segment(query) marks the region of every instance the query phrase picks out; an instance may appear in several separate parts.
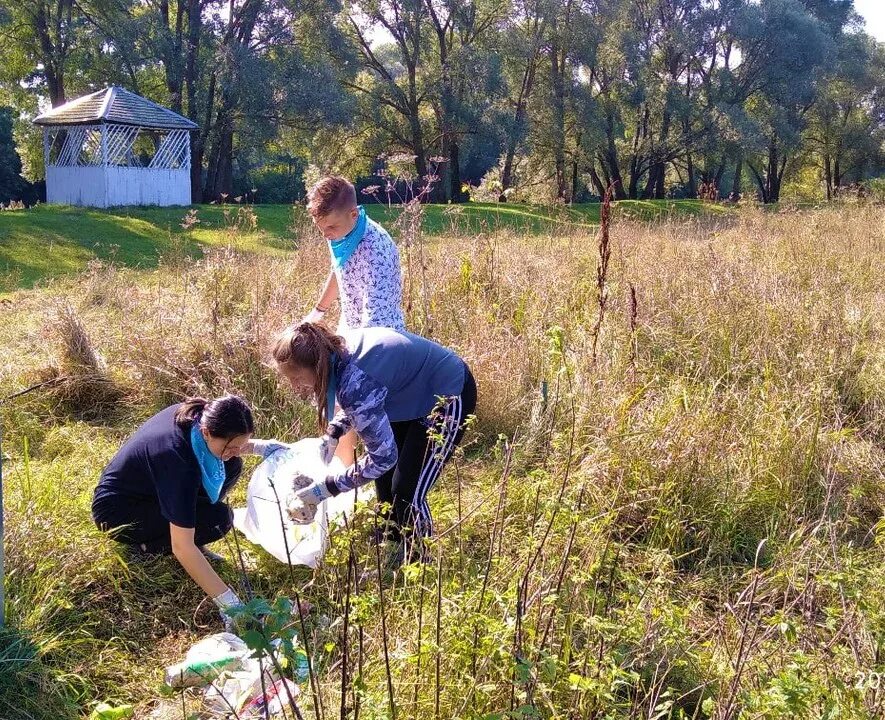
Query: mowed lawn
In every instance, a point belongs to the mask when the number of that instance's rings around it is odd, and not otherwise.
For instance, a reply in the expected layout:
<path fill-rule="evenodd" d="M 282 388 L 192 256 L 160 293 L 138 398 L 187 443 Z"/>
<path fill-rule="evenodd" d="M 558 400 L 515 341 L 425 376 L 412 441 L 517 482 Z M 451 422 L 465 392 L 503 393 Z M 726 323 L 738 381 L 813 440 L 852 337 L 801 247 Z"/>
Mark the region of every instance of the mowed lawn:
<path fill-rule="evenodd" d="M 44 205 L 29 209 L 0 212 L 0 292 L 30 287 L 42 280 L 64 274 L 81 272 L 92 259 L 133 267 L 153 268 L 161 257 L 170 253 L 200 254 L 203 247 L 228 246 L 247 252 L 285 253 L 292 250 L 300 239 L 313 236 L 303 206 L 277 205 L 242 206 L 238 205 L 159 208 L 128 207 L 106 210 Z M 599 222 L 600 204 L 590 203 L 558 208 L 515 204 L 472 203 L 461 205 L 427 205 L 424 209 L 423 228 L 428 235 L 489 232 L 504 230 L 533 234 L 548 232 L 558 225 L 592 226 Z M 623 201 L 615 205 L 617 214 L 646 219 L 670 215 L 688 216 L 729 212 L 725 206 L 693 201 Z M 369 216 L 390 228 L 396 236 L 395 222 L 401 210 L 380 205 L 367 205 Z"/>

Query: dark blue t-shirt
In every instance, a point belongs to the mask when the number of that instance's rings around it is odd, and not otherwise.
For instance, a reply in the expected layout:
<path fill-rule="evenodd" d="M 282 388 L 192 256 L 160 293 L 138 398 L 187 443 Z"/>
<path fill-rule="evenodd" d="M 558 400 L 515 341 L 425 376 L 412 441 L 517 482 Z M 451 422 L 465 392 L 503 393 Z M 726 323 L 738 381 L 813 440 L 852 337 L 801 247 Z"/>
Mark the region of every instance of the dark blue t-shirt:
<path fill-rule="evenodd" d="M 196 509 L 198 497 L 205 502 L 210 502 L 202 485 L 200 470 L 190 442 L 190 427 L 181 428 L 175 424 L 175 415 L 180 406 L 176 404 L 161 411 L 149 419 L 126 441 L 103 471 L 96 491 L 94 504 L 99 507 L 104 504 L 158 502 L 163 518 L 180 527 L 194 529 L 196 522 Z M 226 480 L 240 473 L 242 462 L 240 458 L 233 458 L 225 462 Z"/>

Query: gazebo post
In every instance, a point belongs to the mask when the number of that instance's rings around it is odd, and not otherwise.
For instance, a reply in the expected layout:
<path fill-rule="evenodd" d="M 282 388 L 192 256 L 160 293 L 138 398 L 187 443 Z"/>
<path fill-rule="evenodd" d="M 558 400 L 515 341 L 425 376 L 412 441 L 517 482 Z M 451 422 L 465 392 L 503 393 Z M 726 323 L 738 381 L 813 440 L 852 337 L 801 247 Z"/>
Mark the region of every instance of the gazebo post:
<path fill-rule="evenodd" d="M 100 127 L 101 129 L 101 164 L 103 176 L 102 180 L 104 188 L 104 207 L 110 206 L 109 197 L 108 170 L 107 123 L 102 123 Z"/>

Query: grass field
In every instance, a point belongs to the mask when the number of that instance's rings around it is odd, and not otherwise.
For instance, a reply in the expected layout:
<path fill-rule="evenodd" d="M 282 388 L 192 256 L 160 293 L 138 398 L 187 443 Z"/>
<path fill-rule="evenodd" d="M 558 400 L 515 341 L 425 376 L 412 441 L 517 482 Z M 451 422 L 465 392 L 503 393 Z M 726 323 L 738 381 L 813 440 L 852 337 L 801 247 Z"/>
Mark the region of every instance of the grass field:
<path fill-rule="evenodd" d="M 387 587 L 362 576 L 374 563 L 368 511 L 335 536 L 325 564 L 316 571 L 286 568 L 243 540 L 243 564 L 232 545 L 220 543 L 223 575 L 245 595 L 299 597 L 313 604 L 304 621 L 320 694 L 305 686 L 299 703 L 303 718 L 602 719 L 875 720 L 885 714 L 885 520 L 885 235 L 885 211 L 879 206 L 838 206 L 832 209 L 772 214 L 750 209 L 692 218 L 620 219 L 613 225 L 601 320 L 597 236 L 591 221 L 542 228 L 535 234 L 512 230 L 410 237 L 402 252 L 408 326 L 459 350 L 478 377 L 480 403 L 469 442 L 430 496 L 438 533 L 431 565 L 410 567 Z M 88 717 L 98 701 L 131 705 L 137 719 L 168 720 L 197 717 L 198 694 L 168 695 L 159 689 L 163 666 L 179 660 L 190 643 L 221 628 L 211 606 L 173 560 L 136 561 L 93 528 L 89 514 L 90 496 L 102 467 L 142 419 L 185 394 L 238 390 L 253 403 L 260 435 L 292 440 L 312 432 L 309 411 L 282 388 L 261 360 L 268 337 L 312 305 L 329 260 L 304 224 L 271 252 L 236 251 L 221 243 L 198 258 L 125 230 L 124 216 L 70 212 L 70 225 L 85 218 L 117 227 L 118 243 L 144 243 L 158 253 L 156 266 L 137 270 L 138 255 L 120 256 L 37 288 L 11 291 L 0 304 L 0 393 L 2 397 L 8 629 L 0 635 L 0 717 L 10 720 L 71 720 Z M 40 219 L 64 229 L 51 210 L 0 216 L 0 223 L 18 223 L 19 244 L 41 233 Z M 165 222 L 148 213 L 125 221 L 159 227 Z M 280 208 L 276 228 L 290 224 Z"/>
<path fill-rule="evenodd" d="M 126 208 L 104 211 L 58 206 L 44 206 L 0 213 L 0 291 L 32 286 L 38 281 L 65 273 L 83 271 L 90 260 L 112 261 L 126 267 L 152 268 L 162 255 L 175 251 L 198 255 L 200 247 L 232 246 L 240 250 L 277 254 L 292 250 L 295 237 L 308 237 L 304 209 L 283 205 L 253 206 L 221 205 L 195 207 L 198 223 L 182 227 L 188 208 Z M 488 232 L 503 229 L 536 234 L 566 225 L 581 227 L 597 224 L 599 220 L 599 204 L 591 204 L 555 209 L 512 204 L 505 205 L 473 203 L 461 206 L 428 205 L 422 222 L 427 234 Z M 727 212 L 722 206 L 703 204 L 698 201 L 625 201 L 619 205 L 622 214 L 646 218 L 672 214 L 684 216 Z M 400 210 L 375 204 L 366 206 L 370 216 L 385 225 L 394 226 Z"/>

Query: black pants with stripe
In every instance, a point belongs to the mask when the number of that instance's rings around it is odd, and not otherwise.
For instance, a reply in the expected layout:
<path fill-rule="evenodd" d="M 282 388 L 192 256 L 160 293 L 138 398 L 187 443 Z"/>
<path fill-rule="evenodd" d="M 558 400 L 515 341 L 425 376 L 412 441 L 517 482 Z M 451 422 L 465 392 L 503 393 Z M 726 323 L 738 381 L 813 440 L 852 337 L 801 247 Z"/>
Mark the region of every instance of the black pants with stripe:
<path fill-rule="evenodd" d="M 375 480 L 377 499 L 391 506 L 387 537 L 394 540 L 401 539 L 403 530 L 414 532 L 417 537 L 427 537 L 433 533 L 433 523 L 426 496 L 438 479 L 445 464 L 463 437 L 465 420 L 476 410 L 477 388 L 473 374 L 466 368 L 464 386 L 460 395 L 443 400 L 428 418 L 391 423 L 398 450 L 398 461 L 395 467 Z"/>

